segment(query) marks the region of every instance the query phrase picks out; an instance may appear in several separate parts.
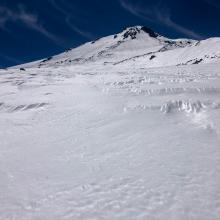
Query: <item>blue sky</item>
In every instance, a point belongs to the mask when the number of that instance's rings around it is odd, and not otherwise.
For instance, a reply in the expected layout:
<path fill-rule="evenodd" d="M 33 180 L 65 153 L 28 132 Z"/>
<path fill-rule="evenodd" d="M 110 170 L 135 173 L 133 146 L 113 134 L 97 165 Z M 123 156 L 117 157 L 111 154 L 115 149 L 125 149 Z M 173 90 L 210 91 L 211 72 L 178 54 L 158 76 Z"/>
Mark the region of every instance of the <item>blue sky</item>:
<path fill-rule="evenodd" d="M 184 37 L 196 39 L 203 39 L 214 36 L 220 36 L 220 0 L 19 0 L 0 0 L 0 67 L 6 67 L 50 56 L 61 52 L 67 48 L 74 47 L 88 41 L 119 32 L 128 26 L 143 25 L 151 28 L 162 35 L 172 38 Z"/>

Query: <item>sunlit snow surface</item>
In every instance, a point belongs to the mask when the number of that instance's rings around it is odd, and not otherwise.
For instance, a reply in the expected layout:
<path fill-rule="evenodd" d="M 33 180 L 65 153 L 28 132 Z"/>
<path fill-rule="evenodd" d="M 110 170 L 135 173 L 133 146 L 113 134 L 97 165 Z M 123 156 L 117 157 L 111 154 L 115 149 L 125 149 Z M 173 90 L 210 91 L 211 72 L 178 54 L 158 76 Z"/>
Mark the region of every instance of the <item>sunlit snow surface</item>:
<path fill-rule="evenodd" d="M 34 68 L 23 71 L 14 69 L 0 71 L 0 219 L 32 220 L 59 220 L 63 219 L 78 220 L 96 219 L 105 220 L 127 220 L 131 219 L 168 220 L 218 220 L 220 216 L 220 64 L 210 64 L 208 65 L 198 65 L 149 69 L 135 67 L 126 69 L 85 67 Z"/>

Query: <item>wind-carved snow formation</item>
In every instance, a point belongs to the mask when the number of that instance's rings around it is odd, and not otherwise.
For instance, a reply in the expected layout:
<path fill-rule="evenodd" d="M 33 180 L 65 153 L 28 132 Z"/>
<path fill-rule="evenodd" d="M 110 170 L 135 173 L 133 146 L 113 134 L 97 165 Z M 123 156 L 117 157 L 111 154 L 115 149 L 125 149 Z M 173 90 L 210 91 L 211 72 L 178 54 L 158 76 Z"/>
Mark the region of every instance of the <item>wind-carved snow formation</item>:
<path fill-rule="evenodd" d="M 184 39 L 168 39 L 145 27 L 138 26 L 128 28 L 120 33 L 91 42 L 49 58 L 15 67 L 0 70 L 0 215 L 0 219 L 17 219 L 21 220 L 40 219 L 54 220 L 59 219 L 112 219 L 116 220 L 151 219 L 163 220 L 172 219 L 218 220 L 220 215 L 220 144 L 220 59 L 220 38 L 215 38 L 199 41 Z"/>

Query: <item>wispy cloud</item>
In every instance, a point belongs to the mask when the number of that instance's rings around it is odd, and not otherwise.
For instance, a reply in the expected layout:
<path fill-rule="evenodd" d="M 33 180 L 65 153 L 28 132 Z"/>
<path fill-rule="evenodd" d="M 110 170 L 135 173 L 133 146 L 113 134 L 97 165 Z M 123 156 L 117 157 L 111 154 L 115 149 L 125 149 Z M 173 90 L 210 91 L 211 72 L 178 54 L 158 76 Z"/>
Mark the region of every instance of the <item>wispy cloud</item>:
<path fill-rule="evenodd" d="M 83 30 L 80 28 L 74 23 L 71 21 L 76 20 L 76 19 L 74 15 L 75 13 L 69 11 L 58 3 L 56 0 L 48 0 L 53 7 L 58 11 L 65 16 L 65 21 L 69 28 L 75 32 L 76 33 L 90 40 L 95 38 L 94 35 L 87 31 Z M 72 8 L 71 9 L 72 11 Z"/>
<path fill-rule="evenodd" d="M 12 63 L 17 64 L 23 63 L 23 61 L 18 59 L 11 56 L 0 54 L 0 58 L 2 58 L 4 60 L 8 61 Z"/>
<path fill-rule="evenodd" d="M 179 24 L 172 20 L 170 10 L 161 6 L 160 2 L 154 6 L 144 7 L 143 6 L 138 4 L 139 3 L 134 4 L 130 2 L 127 0 L 119 0 L 119 1 L 121 5 L 125 10 L 138 17 L 145 20 L 149 21 L 149 22 L 161 24 L 165 26 L 169 27 L 178 32 L 190 37 L 197 39 L 202 39 L 205 37 Z"/>
<path fill-rule="evenodd" d="M 119 1 L 121 5 L 125 10 L 138 17 L 152 22 L 155 20 L 152 17 L 152 12 L 149 11 L 151 10 L 144 10 L 138 3 L 134 4 L 131 3 L 125 0 L 119 0 Z"/>
<path fill-rule="evenodd" d="M 20 23 L 33 30 L 36 31 L 49 39 L 59 46 L 63 45 L 63 44 L 62 40 L 52 33 L 45 28 L 39 21 L 38 15 L 28 12 L 23 5 L 19 5 L 16 11 L 4 6 L 0 6 L 0 29 L 4 30 L 8 30 L 7 27 L 7 23 L 9 22 L 13 22 Z"/>
<path fill-rule="evenodd" d="M 203 2 L 205 2 L 214 7 L 220 9 L 220 4 L 219 0 L 203 0 Z"/>

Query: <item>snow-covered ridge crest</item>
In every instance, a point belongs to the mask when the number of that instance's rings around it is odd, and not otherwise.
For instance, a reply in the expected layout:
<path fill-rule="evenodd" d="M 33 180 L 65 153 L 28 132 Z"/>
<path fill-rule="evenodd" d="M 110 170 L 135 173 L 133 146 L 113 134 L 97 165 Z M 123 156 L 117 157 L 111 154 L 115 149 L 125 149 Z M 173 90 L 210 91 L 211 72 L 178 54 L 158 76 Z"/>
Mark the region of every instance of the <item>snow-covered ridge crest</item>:
<path fill-rule="evenodd" d="M 23 68 L 32 67 L 37 67 L 37 68 L 54 66 L 91 65 L 101 65 L 114 67 L 120 65 L 132 66 L 137 65 L 145 67 L 177 66 L 179 66 L 218 62 L 220 61 L 220 38 L 212 38 L 200 41 L 189 39 L 170 39 L 162 36 L 148 27 L 140 26 L 131 27 L 125 28 L 122 32 L 95 40 L 84 44 L 78 47 L 68 49 L 63 53 L 34 62 L 18 66 Z"/>

